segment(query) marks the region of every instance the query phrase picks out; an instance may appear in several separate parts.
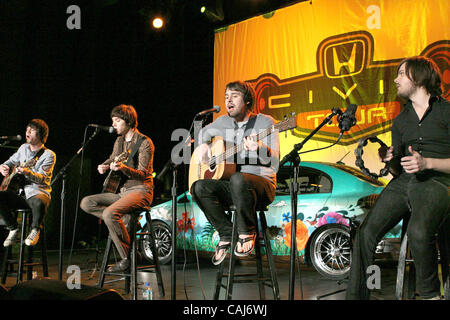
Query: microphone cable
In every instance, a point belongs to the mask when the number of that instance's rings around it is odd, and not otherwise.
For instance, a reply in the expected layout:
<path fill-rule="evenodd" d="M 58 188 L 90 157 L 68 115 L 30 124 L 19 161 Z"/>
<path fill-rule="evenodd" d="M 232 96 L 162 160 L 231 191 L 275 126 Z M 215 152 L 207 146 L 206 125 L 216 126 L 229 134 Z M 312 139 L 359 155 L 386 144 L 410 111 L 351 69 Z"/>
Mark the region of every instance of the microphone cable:
<path fill-rule="evenodd" d="M 205 290 L 204 288 L 200 271 L 200 267 L 198 251 L 197 243 L 196 238 L 195 229 L 193 226 L 192 230 L 192 234 L 195 254 L 196 259 L 197 271 L 198 276 L 200 285 L 201 293 L 202 291 L 203 300 L 206 300 Z M 187 200 L 187 193 L 191 193 L 188 189 L 186 178 L 188 178 L 187 166 L 184 164 L 184 188 L 183 190 L 187 190 L 186 193 L 185 194 Z M 193 219 L 195 219 L 194 203 L 193 203 L 192 194 L 190 197 L 190 205 Z M 194 119 L 189 130 L 188 136 L 185 141 L 186 142 L 190 137 L 192 142 L 191 132 L 194 126 L 195 118 Z M 183 273 L 185 278 L 186 257 L 185 253 L 185 264 L 183 268 Z M 187 212 L 187 206 L 185 201 L 185 212 Z M 185 288 L 186 299 L 188 300 L 187 294 Z M 192 148 L 189 150 L 193 150 L 191 145 L 188 147 Z M 195 131 L 194 133 L 194 140 L 195 138 Z M 194 146 L 195 148 L 195 141 Z M 202 122 L 203 125 L 203 119 Z M 186 232 L 185 235 L 186 238 Z M 192 156 L 192 151 L 191 154 Z"/>
<path fill-rule="evenodd" d="M 323 150 L 331 147 L 337 144 L 341 139 L 343 135 L 343 133 L 341 133 L 338 138 L 337 141 L 328 146 L 320 148 L 304 151 L 298 153 L 299 155 L 301 154 L 308 153 L 310 152 Z"/>

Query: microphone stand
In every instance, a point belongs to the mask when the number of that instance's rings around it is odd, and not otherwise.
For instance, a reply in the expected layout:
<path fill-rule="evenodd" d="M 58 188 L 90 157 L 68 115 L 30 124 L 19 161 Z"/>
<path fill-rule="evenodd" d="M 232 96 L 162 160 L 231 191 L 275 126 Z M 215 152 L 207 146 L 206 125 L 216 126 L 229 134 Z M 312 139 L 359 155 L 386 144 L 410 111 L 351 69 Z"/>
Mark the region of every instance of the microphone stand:
<path fill-rule="evenodd" d="M 18 147 L 6 145 L 11 141 L 7 139 L 4 139 L 6 140 L 2 143 L 0 143 L 0 148 L 4 148 L 13 149 L 15 150 L 19 148 Z"/>
<path fill-rule="evenodd" d="M 176 192 L 177 188 L 177 170 L 180 164 L 174 164 L 172 160 L 169 160 L 164 167 L 161 172 L 156 179 L 163 176 L 168 169 L 172 169 L 172 179 L 173 179 L 171 192 L 172 200 L 172 253 L 171 262 L 171 299 L 176 301 L 176 240 L 177 232 L 176 228 L 177 214 L 177 196 Z M 199 128 L 201 128 L 204 120 L 196 122 L 195 119 L 200 115 L 196 115 L 192 123 L 185 141 L 184 142 L 185 151 L 188 146 L 193 142 L 190 133 L 195 125 L 194 134 L 198 131 Z"/>
<path fill-rule="evenodd" d="M 96 129 L 89 139 L 87 140 L 77 152 L 61 170 L 60 170 L 51 183 L 50 186 L 52 186 L 57 182 L 60 177 L 62 177 L 62 184 L 61 193 L 60 200 L 61 198 L 60 219 L 60 226 L 59 249 L 59 261 L 58 276 L 58 280 L 62 280 L 63 251 L 64 241 L 64 233 L 65 215 L 66 209 L 65 211 L 66 190 L 67 174 L 67 170 L 75 159 L 77 157 L 99 132 L 98 127 Z"/>
<path fill-rule="evenodd" d="M 308 135 L 302 142 L 295 144 L 293 150 L 283 158 L 279 165 L 280 169 L 286 162 L 290 161 L 293 166 L 293 179 L 290 184 L 291 208 L 292 215 L 291 234 L 291 242 L 290 263 L 289 300 L 294 300 L 294 295 L 296 256 L 298 255 L 296 238 L 297 220 L 297 215 L 298 195 L 299 189 L 298 182 L 299 166 L 301 161 L 299 156 L 299 152 L 308 140 L 320 130 L 323 126 L 331 121 L 334 116 L 343 113 L 340 109 L 333 108 L 331 114 L 323 120 L 321 124 Z"/>

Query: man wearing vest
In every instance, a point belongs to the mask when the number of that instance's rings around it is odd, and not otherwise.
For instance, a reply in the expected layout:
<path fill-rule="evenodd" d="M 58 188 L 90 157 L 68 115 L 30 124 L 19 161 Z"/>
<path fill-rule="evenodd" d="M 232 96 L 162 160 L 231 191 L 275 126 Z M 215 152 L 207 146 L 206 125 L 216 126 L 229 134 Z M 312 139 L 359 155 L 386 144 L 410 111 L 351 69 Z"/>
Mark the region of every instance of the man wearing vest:
<path fill-rule="evenodd" d="M 111 114 L 112 124 L 118 136 L 115 142 L 111 156 L 97 167 L 98 173 L 103 174 L 109 171 L 120 177 L 116 190 L 111 190 L 105 186 L 103 193 L 84 197 L 80 204 L 82 210 L 103 220 L 108 228 L 112 240 L 119 253 L 121 260 L 107 270 L 111 272 L 118 272 L 125 271 L 130 265 L 129 253 L 131 240 L 127 228 L 133 214 L 138 214 L 140 210 L 147 208 L 151 205 L 153 198 L 153 166 L 154 146 L 152 140 L 138 131 L 137 112 L 133 106 L 123 104 L 113 108 Z M 124 160 L 119 156 L 125 154 Z"/>

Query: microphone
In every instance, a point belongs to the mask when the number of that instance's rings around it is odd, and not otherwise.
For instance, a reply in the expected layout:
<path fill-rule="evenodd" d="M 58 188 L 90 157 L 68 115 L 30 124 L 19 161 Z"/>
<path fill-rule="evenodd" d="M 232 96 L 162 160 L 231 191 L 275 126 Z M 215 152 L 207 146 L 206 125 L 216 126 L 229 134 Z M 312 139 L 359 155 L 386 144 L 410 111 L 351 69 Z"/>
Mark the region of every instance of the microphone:
<path fill-rule="evenodd" d="M 114 128 L 111 126 L 106 126 L 95 124 L 88 124 L 89 127 L 93 127 L 100 130 L 110 132 L 108 133 L 112 133 L 114 132 Z"/>
<path fill-rule="evenodd" d="M 339 126 L 340 130 L 341 128 L 341 133 L 348 131 L 356 124 L 356 119 L 355 114 L 357 109 L 357 105 L 353 104 L 350 104 L 347 108 L 345 112 L 338 118 Z"/>
<path fill-rule="evenodd" d="M 196 114 L 196 116 L 202 116 L 207 115 L 214 112 L 219 112 L 220 110 L 220 106 L 217 105 L 212 108 L 202 111 Z"/>
<path fill-rule="evenodd" d="M 22 136 L 21 135 L 18 135 L 14 136 L 0 136 L 0 140 L 16 141 L 20 141 L 22 140 Z"/>

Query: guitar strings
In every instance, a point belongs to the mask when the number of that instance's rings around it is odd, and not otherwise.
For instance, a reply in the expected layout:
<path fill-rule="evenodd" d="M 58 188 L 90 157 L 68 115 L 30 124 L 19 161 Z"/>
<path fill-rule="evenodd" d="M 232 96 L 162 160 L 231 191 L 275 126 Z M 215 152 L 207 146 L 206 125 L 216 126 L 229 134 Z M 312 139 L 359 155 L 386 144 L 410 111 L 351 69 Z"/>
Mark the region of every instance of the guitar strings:
<path fill-rule="evenodd" d="M 241 143 L 241 144 L 233 146 L 227 149 L 221 154 L 220 155 L 211 157 L 209 161 L 208 160 L 208 164 L 210 168 L 222 162 L 237 153 L 243 150 L 244 146 L 244 143 Z M 272 127 L 268 128 L 256 135 L 256 140 L 259 140 L 269 135 L 272 131 Z"/>

